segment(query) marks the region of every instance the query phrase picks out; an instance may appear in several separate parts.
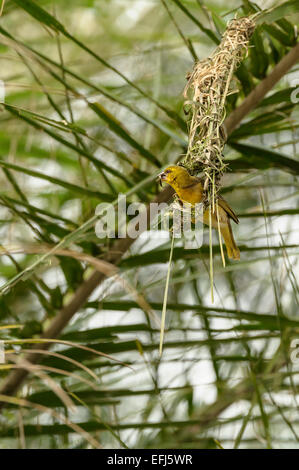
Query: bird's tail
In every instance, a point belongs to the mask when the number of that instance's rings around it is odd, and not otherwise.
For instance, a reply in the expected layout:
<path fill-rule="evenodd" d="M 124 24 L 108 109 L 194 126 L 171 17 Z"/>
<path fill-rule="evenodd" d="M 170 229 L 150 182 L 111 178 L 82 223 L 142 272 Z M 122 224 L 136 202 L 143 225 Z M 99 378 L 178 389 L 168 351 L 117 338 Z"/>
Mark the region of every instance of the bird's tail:
<path fill-rule="evenodd" d="M 229 220 L 228 219 L 227 223 L 222 225 L 220 229 L 223 238 L 226 246 L 228 257 L 235 260 L 239 260 L 240 258 L 240 251 L 236 244 L 236 243 L 233 236 L 231 225 Z"/>

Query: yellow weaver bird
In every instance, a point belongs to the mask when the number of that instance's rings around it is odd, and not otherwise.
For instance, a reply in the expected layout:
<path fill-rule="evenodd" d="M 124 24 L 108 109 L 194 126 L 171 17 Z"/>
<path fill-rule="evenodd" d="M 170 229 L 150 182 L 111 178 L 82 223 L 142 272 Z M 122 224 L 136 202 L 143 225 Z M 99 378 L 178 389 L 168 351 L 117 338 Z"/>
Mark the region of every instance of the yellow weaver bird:
<path fill-rule="evenodd" d="M 197 177 L 191 176 L 185 168 L 173 165 L 166 168 L 159 176 L 160 182 L 164 181 L 174 189 L 181 201 L 194 205 L 197 203 L 201 203 L 203 199 L 203 188 L 202 181 Z M 238 225 L 239 221 L 236 215 L 225 200 L 220 196 L 218 196 L 215 206 L 215 212 L 212 213 L 211 219 L 213 228 L 218 229 L 218 222 L 217 215 L 218 213 L 220 231 L 225 243 L 228 257 L 235 260 L 240 260 L 240 252 L 235 242 L 230 222 L 230 218 Z M 209 225 L 209 207 L 204 211 L 203 218 L 203 223 Z"/>

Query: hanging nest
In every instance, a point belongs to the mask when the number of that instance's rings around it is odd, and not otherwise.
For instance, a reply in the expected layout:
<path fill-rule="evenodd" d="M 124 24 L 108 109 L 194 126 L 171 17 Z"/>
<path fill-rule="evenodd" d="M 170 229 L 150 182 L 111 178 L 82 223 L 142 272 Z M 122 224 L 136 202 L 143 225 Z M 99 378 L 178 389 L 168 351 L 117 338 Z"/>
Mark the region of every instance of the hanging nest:
<path fill-rule="evenodd" d="M 197 174 L 203 171 L 204 199 L 203 204 L 207 205 L 213 202 L 213 206 L 219 190 L 222 177 L 227 165 L 223 162 L 223 150 L 226 140 L 226 135 L 223 123 L 226 116 L 225 109 L 225 102 L 228 95 L 237 91 L 231 89 L 231 83 L 234 72 L 248 51 L 248 44 L 255 27 L 253 20 L 247 17 L 235 19 L 230 21 L 224 34 L 221 43 L 210 57 L 196 63 L 192 72 L 187 76 L 188 82 L 183 94 L 186 99 L 185 106 L 189 108 L 188 113 L 191 117 L 189 123 L 189 140 L 187 154 L 181 164 L 188 169 L 191 174 Z M 193 93 L 192 99 L 188 99 L 188 93 L 191 89 Z"/>

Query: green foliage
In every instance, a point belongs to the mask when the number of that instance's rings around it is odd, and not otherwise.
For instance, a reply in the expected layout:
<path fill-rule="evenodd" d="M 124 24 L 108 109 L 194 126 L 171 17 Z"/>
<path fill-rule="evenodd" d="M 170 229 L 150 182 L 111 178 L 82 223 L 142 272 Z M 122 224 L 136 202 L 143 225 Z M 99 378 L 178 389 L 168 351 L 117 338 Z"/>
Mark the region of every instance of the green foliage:
<path fill-rule="evenodd" d="M 0 208 L 1 232 L 0 339 L 5 342 L 7 364 L 0 364 L 0 401 L 7 404 L 1 411 L 1 448 L 27 447 L 64 448 L 96 446 L 97 439 L 103 447 L 146 447 L 179 448 L 298 447 L 299 422 L 296 418 L 298 394 L 298 366 L 291 359 L 299 333 L 298 240 L 296 218 L 298 214 L 298 111 L 294 79 L 296 67 L 274 86 L 229 136 L 224 158 L 230 167 L 224 179 L 223 192 L 241 219 L 234 231 L 241 251 L 241 261 L 222 266 L 218 238 L 214 233 L 214 305 L 210 299 L 208 232 L 200 250 L 186 249 L 180 240 L 175 240 L 170 274 L 163 356 L 159 357 L 160 328 L 155 319 L 161 316 L 171 243 L 169 239 L 142 238 L 133 243 L 118 264 L 118 274 L 92 286 L 87 297 L 79 302 L 77 294 L 85 290 L 93 267 L 89 259 L 115 261 L 115 240 L 99 240 L 95 234 L 95 209 L 99 202 L 116 202 L 118 193 L 126 193 L 129 202 L 150 202 L 158 193 L 157 172 L 168 164 L 176 162 L 186 151 L 187 129 L 182 92 L 195 55 L 201 59 L 208 56 L 219 42 L 227 21 L 237 15 L 255 14 L 258 22 L 248 54 L 235 74 L 235 93 L 228 97 L 226 114 L 232 113 L 297 42 L 298 1 L 275 2 L 275 7 L 261 12 L 262 2 L 234 2 L 230 12 L 224 2 L 188 0 L 165 0 L 168 9 L 160 2 L 82 0 L 56 1 L 13 0 L 5 2 L 1 27 L 2 77 L 6 93 L 0 116 Z M 15 372 L 17 357 L 24 356 L 33 344 L 40 363 L 11 398 L 1 391 L 7 377 Z M 48 352 L 39 338 L 52 325 L 58 323 L 73 302 L 77 313 L 69 319 Z M 70 415 L 70 401 L 77 408 Z"/>

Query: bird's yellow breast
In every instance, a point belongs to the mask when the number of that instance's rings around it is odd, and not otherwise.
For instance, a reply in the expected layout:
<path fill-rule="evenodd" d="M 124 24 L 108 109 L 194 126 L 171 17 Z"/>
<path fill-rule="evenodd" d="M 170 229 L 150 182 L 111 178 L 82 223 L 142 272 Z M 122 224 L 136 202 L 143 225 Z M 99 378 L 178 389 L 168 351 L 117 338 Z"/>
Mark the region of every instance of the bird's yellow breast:
<path fill-rule="evenodd" d="M 175 188 L 176 192 L 181 200 L 184 202 L 187 202 L 193 205 L 197 203 L 198 203 L 202 202 L 203 196 L 202 185 L 199 183 L 195 185 L 191 185 L 190 187 L 182 188 Z"/>

